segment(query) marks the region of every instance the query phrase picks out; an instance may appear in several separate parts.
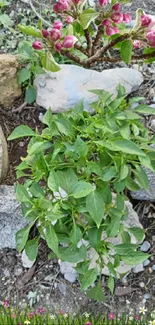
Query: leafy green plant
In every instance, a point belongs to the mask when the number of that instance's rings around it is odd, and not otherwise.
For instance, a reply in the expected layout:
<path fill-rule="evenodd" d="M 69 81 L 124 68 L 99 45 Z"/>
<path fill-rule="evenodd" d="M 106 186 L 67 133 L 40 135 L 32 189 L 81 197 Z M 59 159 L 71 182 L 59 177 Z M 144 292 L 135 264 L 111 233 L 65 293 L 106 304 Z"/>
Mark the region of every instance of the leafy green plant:
<path fill-rule="evenodd" d="M 154 150 L 151 145 L 155 143 L 155 137 L 151 135 L 149 130 L 144 127 L 140 113 L 155 114 L 155 110 L 149 108 L 145 105 L 139 105 L 134 111 L 130 108 L 133 98 L 129 104 L 125 98 L 125 87 L 119 86 L 116 98 L 111 94 L 103 90 L 91 90 L 98 98 L 90 105 L 94 112 L 92 115 L 85 111 L 81 102 L 69 111 L 61 114 L 53 115 L 50 108 L 43 117 L 43 122 L 46 126 L 41 133 L 32 130 L 27 126 L 22 125 L 16 128 L 7 140 L 17 139 L 23 137 L 32 137 L 29 143 L 27 151 L 27 157 L 23 158 L 21 163 L 17 168 L 17 177 L 27 177 L 24 184 L 16 183 L 16 198 L 21 203 L 23 214 L 28 223 L 27 227 L 17 232 L 16 240 L 19 253 L 25 248 L 26 253 L 30 260 L 36 260 L 40 238 L 44 238 L 48 246 L 56 257 L 64 261 L 75 263 L 82 289 L 87 291 L 88 296 L 100 300 L 104 300 L 104 293 L 101 287 L 101 277 L 97 278 L 104 266 L 108 267 L 110 275 L 108 285 L 112 293 L 114 289 L 114 278 L 118 276 L 117 269 L 121 261 L 129 265 L 134 265 L 142 262 L 150 256 L 138 250 L 139 245 L 131 243 L 131 233 L 139 241 L 143 240 L 144 230 L 137 228 L 126 228 L 124 222 L 128 217 L 128 211 L 125 204 L 127 190 L 138 190 L 142 187 L 148 190 L 148 180 L 143 166 L 155 171 L 152 165 L 152 154 Z M 108 240 L 118 236 L 122 239 L 122 243 L 115 246 Z M 90 249 L 94 251 L 96 258 L 96 265 L 91 267 Z M 30 230 L 35 225 L 37 230 L 35 238 L 29 239 Z M 95 282 L 95 287 L 88 289 Z"/>

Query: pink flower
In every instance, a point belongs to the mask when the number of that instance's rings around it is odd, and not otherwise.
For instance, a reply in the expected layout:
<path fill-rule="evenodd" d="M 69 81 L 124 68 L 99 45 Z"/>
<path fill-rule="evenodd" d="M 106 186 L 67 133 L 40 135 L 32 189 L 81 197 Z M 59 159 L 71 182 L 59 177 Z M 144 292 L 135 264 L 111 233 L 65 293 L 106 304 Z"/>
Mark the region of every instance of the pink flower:
<path fill-rule="evenodd" d="M 28 316 L 31 320 L 35 315 L 35 312 L 30 312 Z"/>
<path fill-rule="evenodd" d="M 137 320 L 138 320 L 142 317 L 140 315 L 136 315 L 135 318 Z"/>
<path fill-rule="evenodd" d="M 59 29 L 54 28 L 50 33 L 50 38 L 54 41 L 56 41 L 61 38 L 62 34 Z"/>
<path fill-rule="evenodd" d="M 123 14 L 123 22 L 126 23 L 130 23 L 132 19 L 131 15 L 127 13 Z"/>
<path fill-rule="evenodd" d="M 62 315 L 66 314 L 65 313 L 65 311 L 64 310 L 60 310 L 59 314 L 60 313 Z"/>
<path fill-rule="evenodd" d="M 148 41 L 150 46 L 153 47 L 155 46 L 155 30 L 152 30 L 148 32 L 147 35 L 147 39 Z"/>
<path fill-rule="evenodd" d="M 16 314 L 12 313 L 14 314 L 11 314 L 11 317 L 15 319 L 16 319 L 17 315 L 16 317 Z"/>
<path fill-rule="evenodd" d="M 111 36 L 119 33 L 119 32 L 118 28 L 111 26 L 107 26 L 106 30 L 106 34 L 109 36 Z"/>
<path fill-rule="evenodd" d="M 8 301 L 7 299 L 3 301 L 3 306 L 8 307 L 9 307 L 9 299 Z"/>
<path fill-rule="evenodd" d="M 63 27 L 63 23 L 60 21 L 55 21 L 53 24 L 53 26 L 54 30 L 55 28 L 61 30 Z"/>
<path fill-rule="evenodd" d="M 139 49 L 141 46 L 141 42 L 139 40 L 135 40 L 134 39 L 133 46 L 135 49 Z"/>
<path fill-rule="evenodd" d="M 68 18 L 64 21 L 68 24 L 72 23 L 74 19 L 72 19 L 74 18 L 70 16 L 68 17 L 66 17 Z"/>
<path fill-rule="evenodd" d="M 69 5 L 69 4 L 66 0 L 62 1 L 64 0 L 60 0 L 55 4 L 53 5 L 53 9 L 56 13 L 60 13 L 68 9 Z"/>
<path fill-rule="evenodd" d="M 80 1 L 81 0 L 73 0 L 74 4 L 78 4 Z"/>
<path fill-rule="evenodd" d="M 76 37 L 72 35 L 69 35 L 65 37 L 62 45 L 63 45 L 64 48 L 68 49 L 72 48 L 75 43 L 76 43 L 77 39 Z"/>
<path fill-rule="evenodd" d="M 115 313 L 111 312 L 108 314 L 108 320 L 112 320 L 116 318 L 116 317 Z"/>
<path fill-rule="evenodd" d="M 141 25 L 144 27 L 148 27 L 152 21 L 151 17 L 148 15 L 142 15 L 141 18 Z"/>
<path fill-rule="evenodd" d="M 88 322 L 85 323 L 85 325 L 92 325 L 92 323 L 88 321 Z"/>
<path fill-rule="evenodd" d="M 60 52 L 62 48 L 62 44 L 60 42 L 56 42 L 58 43 L 55 43 L 55 49 L 59 52 Z"/>
<path fill-rule="evenodd" d="M 32 45 L 32 47 L 36 50 L 41 50 L 43 48 L 43 44 L 39 41 L 35 41 Z"/>
<path fill-rule="evenodd" d="M 123 20 L 123 14 L 119 12 L 114 12 L 116 13 L 112 13 L 111 18 L 113 21 L 114 22 L 118 24 L 122 22 Z"/>
<path fill-rule="evenodd" d="M 38 308 L 38 312 L 37 310 L 38 314 L 43 315 L 45 313 L 45 309 L 42 307 Z"/>
<path fill-rule="evenodd" d="M 99 4 L 101 7 L 108 4 L 108 0 L 99 0 Z"/>
<path fill-rule="evenodd" d="M 49 32 L 46 30 L 42 30 L 42 34 L 44 38 L 47 38 L 49 36 Z"/>
<path fill-rule="evenodd" d="M 109 26 L 111 22 L 110 21 L 109 19 L 105 19 L 102 21 L 102 25 L 105 26 Z"/>
<path fill-rule="evenodd" d="M 121 6 L 120 3 L 116 3 L 112 6 L 112 10 L 117 11 L 119 11 Z"/>

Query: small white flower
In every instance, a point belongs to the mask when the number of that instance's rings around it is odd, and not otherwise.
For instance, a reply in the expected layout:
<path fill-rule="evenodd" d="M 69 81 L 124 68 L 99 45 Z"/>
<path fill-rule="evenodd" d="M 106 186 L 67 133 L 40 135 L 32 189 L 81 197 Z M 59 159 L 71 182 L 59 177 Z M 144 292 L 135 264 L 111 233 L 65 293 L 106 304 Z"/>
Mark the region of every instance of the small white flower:
<path fill-rule="evenodd" d="M 144 315 L 145 315 L 145 314 L 147 310 L 144 306 L 139 308 L 139 313 L 140 313 Z"/>
<path fill-rule="evenodd" d="M 68 314 L 66 313 L 62 315 L 64 316 L 62 317 L 67 318 L 68 316 Z"/>
<path fill-rule="evenodd" d="M 129 321 L 132 321 L 133 320 L 133 316 L 129 316 Z"/>
<path fill-rule="evenodd" d="M 29 325 L 31 322 L 28 320 L 27 319 L 24 323 L 24 324 Z"/>
<path fill-rule="evenodd" d="M 149 321 L 149 325 L 155 325 L 155 320 L 151 320 L 153 321 Z"/>
<path fill-rule="evenodd" d="M 51 320 L 55 320 L 56 318 L 56 316 L 54 315 L 52 315 L 50 316 Z"/>
<path fill-rule="evenodd" d="M 84 316 L 87 318 L 89 318 L 90 314 L 86 312 L 85 311 Z"/>

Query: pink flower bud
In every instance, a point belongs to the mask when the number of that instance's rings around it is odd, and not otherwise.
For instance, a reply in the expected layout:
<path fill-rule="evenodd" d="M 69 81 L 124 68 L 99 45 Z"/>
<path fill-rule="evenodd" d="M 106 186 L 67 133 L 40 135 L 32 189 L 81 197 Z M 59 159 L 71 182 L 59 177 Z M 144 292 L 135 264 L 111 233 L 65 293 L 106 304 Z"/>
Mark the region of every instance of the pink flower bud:
<path fill-rule="evenodd" d="M 77 42 L 77 38 L 76 37 L 72 35 L 69 35 L 65 37 L 63 43 L 63 47 L 67 49 L 68 49 L 72 48 L 75 43 Z"/>
<path fill-rule="evenodd" d="M 80 1 L 81 0 L 72 0 L 74 4 L 78 4 Z"/>
<path fill-rule="evenodd" d="M 123 22 L 126 23 L 130 23 L 132 19 L 131 15 L 127 13 L 123 14 Z"/>
<path fill-rule="evenodd" d="M 60 13 L 68 9 L 69 5 L 69 4 L 66 0 L 62 1 L 64 0 L 60 0 L 55 4 L 53 5 L 53 9 L 56 13 Z"/>
<path fill-rule="evenodd" d="M 99 0 L 99 4 L 101 7 L 108 4 L 108 0 Z"/>
<path fill-rule="evenodd" d="M 118 24 L 120 24 L 123 20 L 123 14 L 119 12 L 116 12 L 112 14 L 111 18 L 113 21 L 114 22 Z"/>
<path fill-rule="evenodd" d="M 118 28 L 111 26 L 107 26 L 106 30 L 106 34 L 109 36 L 111 36 L 119 33 L 119 32 Z"/>
<path fill-rule="evenodd" d="M 54 41 L 56 41 L 61 38 L 62 34 L 59 29 L 54 28 L 54 29 L 51 30 L 50 35 L 50 39 Z"/>
<path fill-rule="evenodd" d="M 121 6 L 120 3 L 117 3 L 112 6 L 112 10 L 117 11 L 119 11 Z"/>
<path fill-rule="evenodd" d="M 109 19 L 105 19 L 102 21 L 102 25 L 105 26 L 109 26 L 111 22 L 110 21 Z"/>
<path fill-rule="evenodd" d="M 41 50 L 43 48 L 43 44 L 39 41 L 35 41 L 32 46 L 35 50 Z"/>
<path fill-rule="evenodd" d="M 55 28 L 60 30 L 61 29 L 63 28 L 63 23 L 60 21 L 56 21 L 53 23 L 53 27 L 55 30 Z"/>
<path fill-rule="evenodd" d="M 144 27 L 148 27 L 152 20 L 150 16 L 146 15 L 142 15 L 141 18 L 141 25 Z"/>
<path fill-rule="evenodd" d="M 152 30 L 148 32 L 147 35 L 147 39 L 149 43 L 149 44 L 151 47 L 155 47 L 155 30 Z"/>
<path fill-rule="evenodd" d="M 46 30 L 42 30 L 42 34 L 44 38 L 47 38 L 49 36 L 49 32 Z"/>
<path fill-rule="evenodd" d="M 66 17 L 68 18 L 64 21 L 68 24 L 72 23 L 74 19 L 72 19 L 74 18 L 70 16 L 68 17 Z"/>
<path fill-rule="evenodd" d="M 134 40 L 133 45 L 133 46 L 135 49 L 139 49 L 141 46 L 140 45 L 140 41 L 138 40 Z"/>
<path fill-rule="evenodd" d="M 55 43 L 55 49 L 59 52 L 60 52 L 62 48 L 62 44 L 60 42 L 56 42 L 58 43 Z"/>

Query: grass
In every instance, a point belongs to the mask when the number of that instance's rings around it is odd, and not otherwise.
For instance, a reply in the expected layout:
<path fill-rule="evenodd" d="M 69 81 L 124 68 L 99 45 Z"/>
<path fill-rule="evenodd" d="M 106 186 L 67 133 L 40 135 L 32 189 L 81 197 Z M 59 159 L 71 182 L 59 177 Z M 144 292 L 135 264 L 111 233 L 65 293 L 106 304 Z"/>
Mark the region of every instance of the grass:
<path fill-rule="evenodd" d="M 112 312 L 105 315 L 98 315 L 94 317 L 93 315 L 87 313 L 87 312 L 81 315 L 70 315 L 64 312 L 65 311 L 60 311 L 59 314 L 53 314 L 41 307 L 36 311 L 27 309 L 27 308 L 21 311 L 15 308 L 13 310 L 10 305 L 9 307 L 9 303 L 6 299 L 0 307 L 0 325 L 155 325 L 155 313 L 148 315 L 146 308 L 140 308 L 138 315 L 136 313 L 128 315 L 123 315 L 118 317 L 115 313 Z"/>

